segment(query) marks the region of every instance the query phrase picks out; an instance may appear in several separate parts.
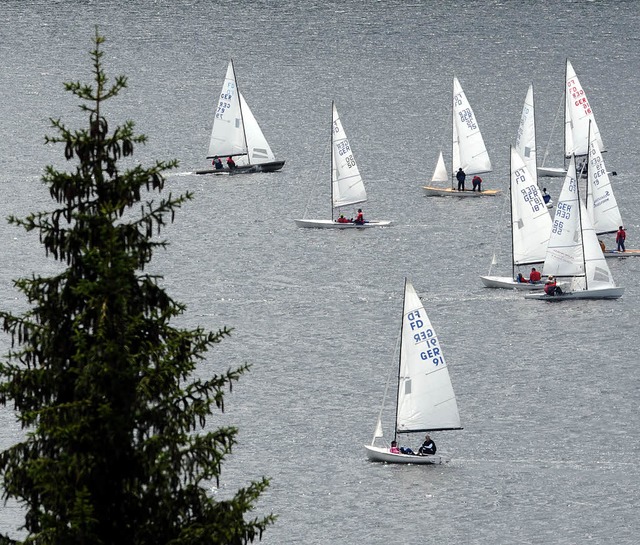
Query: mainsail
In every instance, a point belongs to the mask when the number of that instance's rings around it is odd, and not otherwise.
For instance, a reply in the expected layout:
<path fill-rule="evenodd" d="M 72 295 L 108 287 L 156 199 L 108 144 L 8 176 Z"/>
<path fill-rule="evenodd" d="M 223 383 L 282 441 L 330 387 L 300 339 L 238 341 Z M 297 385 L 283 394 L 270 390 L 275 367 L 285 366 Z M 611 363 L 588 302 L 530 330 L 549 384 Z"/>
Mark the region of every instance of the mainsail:
<path fill-rule="evenodd" d="M 365 202 L 367 198 L 363 181 L 335 105 L 333 102 L 332 107 L 333 115 L 331 140 L 332 156 L 332 202 L 334 208 Z"/>
<path fill-rule="evenodd" d="M 421 301 L 411 283 L 407 279 L 405 283 L 398 391 L 396 427 L 397 432 L 431 431 L 460 428 L 460 420 L 455 396 L 444 357 L 436 334 L 426 313 Z"/>
<path fill-rule="evenodd" d="M 597 234 L 612 233 L 617 231 L 620 225 L 623 225 L 621 215 L 612 187 L 598 143 L 596 139 L 592 139 L 589 152 L 586 207 Z"/>
<path fill-rule="evenodd" d="M 510 169 L 511 173 L 510 188 L 512 223 L 513 266 L 541 263 L 545 260 L 546 252 L 552 225 L 552 221 L 535 180 L 535 176 L 529 169 L 517 149 L 511 148 L 511 158 Z"/>
<path fill-rule="evenodd" d="M 543 269 L 544 275 L 554 275 L 560 277 L 572 277 L 570 290 L 595 290 L 615 287 L 614 281 L 599 244 L 593 225 L 584 205 L 580 200 L 575 165 L 575 158 L 572 157 L 558 202 Z"/>
<path fill-rule="evenodd" d="M 566 65 L 566 80 L 565 91 L 566 103 L 565 136 L 565 157 L 576 156 L 586 156 L 589 151 L 589 140 L 596 140 L 601 151 L 605 150 L 595 118 L 588 99 L 571 63 L 567 58 Z"/>
<path fill-rule="evenodd" d="M 523 107 L 520 123 L 516 139 L 515 148 L 523 160 L 533 178 L 533 182 L 537 185 L 537 164 L 536 141 L 536 132 L 534 106 L 533 85 L 530 84 L 528 90 Z"/>
<path fill-rule="evenodd" d="M 454 76 L 453 85 L 453 168 L 454 173 L 461 167 L 467 175 L 488 172 L 492 170 L 491 162 L 474 113 L 464 92 L 457 78 Z"/>
<path fill-rule="evenodd" d="M 248 151 L 242 116 L 241 102 L 235 76 L 233 61 L 230 61 L 220 95 L 215 114 L 207 158 L 230 156 L 246 155 Z"/>

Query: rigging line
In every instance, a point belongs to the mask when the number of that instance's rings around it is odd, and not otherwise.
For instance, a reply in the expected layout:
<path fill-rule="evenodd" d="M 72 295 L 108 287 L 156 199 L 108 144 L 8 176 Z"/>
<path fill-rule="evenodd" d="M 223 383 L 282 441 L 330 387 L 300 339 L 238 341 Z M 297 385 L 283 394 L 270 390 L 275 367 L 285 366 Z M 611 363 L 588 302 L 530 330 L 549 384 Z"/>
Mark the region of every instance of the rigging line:
<path fill-rule="evenodd" d="M 560 112 L 564 105 L 565 98 L 565 94 L 563 92 L 561 99 L 561 101 L 555 116 L 548 142 L 546 147 L 541 165 L 542 168 L 545 164 L 546 160 L 549 153 L 549 149 L 551 145 L 551 142 L 555 129 Z M 562 144 L 564 150 L 564 140 Z M 563 157 L 565 152 L 563 150 Z"/>
<path fill-rule="evenodd" d="M 393 365 L 390 366 L 387 377 L 381 406 L 378 415 L 378 423 L 382 422 L 382 415 L 386 402 L 386 400 L 390 385 L 392 376 L 396 376 L 393 372 L 397 369 L 398 365 L 398 360 L 396 356 L 398 352 L 401 340 L 402 330 L 400 329 L 398 333 L 397 339 L 392 359 Z M 376 437 L 374 432 L 374 436 L 372 440 L 372 446 L 375 441 Z M 395 423 L 394 428 L 395 430 Z"/>
<path fill-rule="evenodd" d="M 304 211 L 303 218 L 307 218 L 307 214 L 311 201 L 315 195 L 315 191 L 312 191 L 307 201 Z M 316 174 L 314 184 L 314 188 L 318 188 L 322 185 L 318 182 L 322 169 L 314 169 Z M 327 150 L 323 146 L 323 151 L 321 159 L 319 164 L 324 164 L 324 161 L 327 154 Z"/>
<path fill-rule="evenodd" d="M 488 275 L 491 275 L 492 270 L 493 266 L 497 264 L 496 255 L 497 248 L 499 239 L 499 235 L 503 230 L 503 224 L 506 206 L 507 206 L 507 201 L 509 201 L 509 207 L 511 198 L 510 194 L 508 199 L 503 199 L 503 204 L 496 228 L 497 235 L 494 239 L 494 243 L 493 247 L 492 258 L 489 269 Z M 511 224 L 509 226 L 509 232 L 512 228 Z"/>

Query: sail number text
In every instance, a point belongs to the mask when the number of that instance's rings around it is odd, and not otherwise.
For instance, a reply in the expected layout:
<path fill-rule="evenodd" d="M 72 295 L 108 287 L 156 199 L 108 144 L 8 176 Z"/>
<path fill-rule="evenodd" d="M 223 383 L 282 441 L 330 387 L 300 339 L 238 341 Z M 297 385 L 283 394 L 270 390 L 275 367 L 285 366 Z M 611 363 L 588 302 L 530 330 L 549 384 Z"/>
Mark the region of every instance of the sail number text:
<path fill-rule="evenodd" d="M 216 111 L 215 118 L 221 119 L 227 109 L 231 107 L 231 102 L 234 96 L 233 91 L 235 88 L 235 84 L 228 83 L 227 87 L 229 91 L 220 93 L 220 99 L 218 107 Z"/>
<path fill-rule="evenodd" d="M 552 228 L 553 233 L 561 234 L 563 230 L 564 226 L 564 220 L 571 218 L 571 213 L 573 205 L 569 204 L 565 202 L 559 202 L 557 208 L 555 217 Z"/>
<path fill-rule="evenodd" d="M 533 211 L 536 212 L 546 208 L 536 186 L 527 181 L 525 174 L 525 168 L 514 170 L 514 176 L 516 184 L 527 184 L 527 186 L 520 189 L 524 201 L 528 203 Z"/>
<path fill-rule="evenodd" d="M 408 325 L 413 333 L 413 338 L 416 345 L 423 343 L 427 346 L 420 351 L 420 358 L 425 361 L 429 361 L 436 366 L 444 364 L 444 360 L 442 356 L 437 338 L 432 328 L 425 328 L 425 324 L 421 317 L 420 309 L 407 314 Z"/>
<path fill-rule="evenodd" d="M 351 151 L 350 146 L 348 141 L 346 139 L 336 143 L 336 151 L 340 157 L 344 157 L 347 167 L 350 168 L 356 166 L 355 160 Z"/>
<path fill-rule="evenodd" d="M 466 108 L 459 112 L 460 121 L 468 126 L 468 128 L 473 130 L 477 129 L 477 125 L 473 113 L 470 108 Z"/>
<path fill-rule="evenodd" d="M 589 103 L 582 88 L 577 86 L 575 80 L 572 79 L 567 82 L 567 91 L 569 95 L 573 100 L 576 107 L 582 106 L 584 113 L 588 115 L 592 113 Z"/>

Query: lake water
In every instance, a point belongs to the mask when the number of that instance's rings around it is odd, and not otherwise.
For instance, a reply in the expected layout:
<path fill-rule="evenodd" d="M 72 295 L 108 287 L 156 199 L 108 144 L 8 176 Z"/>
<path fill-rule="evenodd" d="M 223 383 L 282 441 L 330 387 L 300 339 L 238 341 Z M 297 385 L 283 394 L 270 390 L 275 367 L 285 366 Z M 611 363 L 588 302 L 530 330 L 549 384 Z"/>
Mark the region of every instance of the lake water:
<path fill-rule="evenodd" d="M 66 168 L 61 147 L 43 145 L 49 117 L 59 117 L 77 127 L 78 103 L 62 89 L 62 81 L 90 80 L 89 52 L 96 23 L 106 39 L 104 63 L 109 76 L 128 75 L 130 88 L 107 108 L 111 125 L 130 117 L 150 142 L 135 155 L 139 162 L 177 158 L 181 165 L 166 184 L 171 192 L 193 191 L 195 196 L 164 234 L 172 245 L 153 262 L 171 296 L 189 305 L 180 326 L 235 327 L 233 336 L 213 351 L 201 372 L 206 375 L 249 361 L 253 367 L 227 398 L 227 411 L 210 422 L 239 427 L 239 444 L 224 467 L 219 494 L 221 498 L 264 474 L 273 480 L 257 511 L 278 513 L 279 520 L 263 537 L 266 544 L 306 543 L 637 544 L 640 494 L 638 387 L 640 259 L 607 260 L 617 283 L 627 289 L 622 300 L 551 303 L 525 301 L 521 293 L 483 288 L 478 275 L 487 273 L 494 251 L 498 259 L 495 273 L 510 271 L 507 194 L 509 147 L 514 142 L 527 86 L 534 83 L 540 159 L 549 148 L 548 165 L 562 162 L 560 119 L 565 59 L 569 57 L 587 93 L 608 151 L 605 156 L 628 233 L 628 247 L 640 247 L 636 161 L 640 138 L 637 130 L 640 5 L 634 1 L 452 2 L 150 1 L 3 1 L 0 48 L 0 188 L 2 217 L 52 208 L 48 193 L 39 181 L 45 164 Z M 389 371 L 393 373 L 404 277 L 411 278 L 441 339 L 465 430 L 432 434 L 440 451 L 453 457 L 445 467 L 388 466 L 367 462 L 362 444 L 370 442 Z M 233 57 L 240 86 L 278 158 L 288 161 L 280 173 L 231 177 L 195 176 L 192 171 L 208 166 L 206 155 L 214 107 L 229 59 Z M 449 164 L 451 81 L 457 75 L 479 120 L 495 170 L 484 177 L 486 187 L 504 190 L 500 197 L 466 200 L 425 198 L 421 188 L 430 178 L 440 148 Z M 367 187 L 366 217 L 395 221 L 392 228 L 341 232 L 297 229 L 293 217 L 329 217 L 329 134 L 331 100 L 335 100 Z M 35 237 L 0 223 L 3 260 L 0 270 L 0 303 L 5 311 L 25 309 L 10 280 L 56 270 Z M 0 411 L 0 448 L 21 437 L 12 411 Z M 0 529 L 19 536 L 20 510 L 13 503 L 0 508 Z M 548 190 L 556 200 L 562 179 L 546 179 Z"/>

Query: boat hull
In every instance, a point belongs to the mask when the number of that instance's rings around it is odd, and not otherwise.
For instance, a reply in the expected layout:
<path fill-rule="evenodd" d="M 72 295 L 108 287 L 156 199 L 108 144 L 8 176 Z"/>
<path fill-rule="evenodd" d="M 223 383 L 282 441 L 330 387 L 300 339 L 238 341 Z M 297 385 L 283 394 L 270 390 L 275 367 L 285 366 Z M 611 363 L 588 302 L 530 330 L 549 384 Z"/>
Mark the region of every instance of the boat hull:
<path fill-rule="evenodd" d="M 566 176 L 566 169 L 561 167 L 547 167 L 539 166 L 537 168 L 538 176 L 543 177 L 562 177 Z"/>
<path fill-rule="evenodd" d="M 419 455 L 397 454 L 389 452 L 388 448 L 377 447 L 370 445 L 365 445 L 365 447 L 369 460 L 376 462 L 400 464 L 441 465 L 439 464 L 447 463 L 449 460 L 437 454 L 433 455 Z"/>
<path fill-rule="evenodd" d="M 607 258 L 615 258 L 634 257 L 632 256 L 640 257 L 640 249 L 630 249 L 622 252 L 615 250 L 605 250 L 602 254 Z"/>
<path fill-rule="evenodd" d="M 274 172 L 281 169 L 284 165 L 286 161 L 276 161 L 256 164 L 237 166 L 234 170 L 229 170 L 228 168 L 218 169 L 211 169 L 195 171 L 195 174 L 227 174 L 231 175 L 255 173 L 260 172 Z"/>
<path fill-rule="evenodd" d="M 495 196 L 501 192 L 500 190 L 491 190 L 473 191 L 471 190 L 459 191 L 453 188 L 443 188 L 431 186 L 422 186 L 427 196 L 452 196 L 464 198 L 467 197 L 472 197 Z"/>
<path fill-rule="evenodd" d="M 543 300 L 553 302 L 568 300 L 597 299 L 616 299 L 621 297 L 624 292 L 624 288 L 619 287 L 594 290 L 589 290 L 570 292 L 564 292 L 560 295 L 549 296 L 545 293 L 530 293 L 523 296 L 527 299 L 532 299 Z"/>
<path fill-rule="evenodd" d="M 512 289 L 524 291 L 532 291 L 541 290 L 545 287 L 543 282 L 533 284 L 527 283 L 521 283 L 517 282 L 511 277 L 481 276 L 480 277 L 484 286 L 489 288 L 506 289 Z"/>
<path fill-rule="evenodd" d="M 346 223 L 340 223 L 334 220 L 324 220 L 302 219 L 296 219 L 295 222 L 298 227 L 307 228 L 339 229 L 359 229 L 375 227 L 384 227 L 389 226 L 393 223 L 390 221 L 380 221 L 374 220 L 365 222 L 364 224 Z"/>

